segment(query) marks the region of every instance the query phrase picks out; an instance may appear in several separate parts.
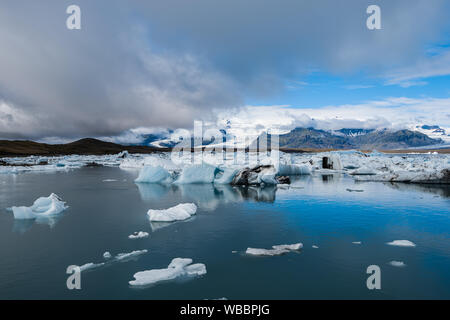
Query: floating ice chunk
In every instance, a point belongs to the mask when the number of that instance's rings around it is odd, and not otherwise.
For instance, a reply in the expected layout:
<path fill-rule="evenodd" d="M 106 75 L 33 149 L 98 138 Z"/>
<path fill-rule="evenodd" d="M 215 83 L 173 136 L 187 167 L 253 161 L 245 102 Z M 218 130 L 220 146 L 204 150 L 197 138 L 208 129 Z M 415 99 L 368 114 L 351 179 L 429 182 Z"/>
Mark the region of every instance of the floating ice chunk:
<path fill-rule="evenodd" d="M 185 270 L 188 275 L 196 275 L 198 276 L 203 275 L 207 273 L 205 264 L 198 263 L 196 264 L 192 264 L 185 267 Z"/>
<path fill-rule="evenodd" d="M 40 217 L 54 216 L 60 213 L 66 209 L 65 202 L 62 201 L 56 194 L 52 193 L 49 197 L 41 197 L 36 200 L 31 207 L 24 207 L 26 206 L 17 207 L 13 206 L 12 209 L 15 219 L 34 219 Z"/>
<path fill-rule="evenodd" d="M 296 251 L 300 250 L 303 246 L 301 242 L 296 244 L 286 245 L 278 245 L 272 246 L 272 249 L 249 248 L 247 248 L 246 253 L 246 254 L 250 255 L 267 256 L 272 256 L 279 255 L 290 252 L 291 251 Z"/>
<path fill-rule="evenodd" d="M 147 213 L 151 221 L 158 222 L 169 222 L 176 221 L 185 220 L 189 218 L 197 212 L 197 206 L 193 203 L 184 203 L 167 209 L 159 210 L 150 209 Z"/>
<path fill-rule="evenodd" d="M 127 253 L 120 253 L 118 254 L 113 258 L 117 261 L 121 261 L 130 259 L 139 256 L 148 252 L 145 248 L 144 250 L 137 250 Z"/>
<path fill-rule="evenodd" d="M 104 263 L 94 263 L 90 262 L 92 263 L 87 263 L 79 267 L 81 272 L 89 270 L 100 267 L 104 265 Z"/>
<path fill-rule="evenodd" d="M 316 248 L 314 249 L 320 248 L 316 245 L 312 245 L 312 248 Z"/>
<path fill-rule="evenodd" d="M 112 256 L 110 252 L 106 251 L 103 255 L 104 258 L 106 259 L 110 259 Z"/>
<path fill-rule="evenodd" d="M 391 261 L 388 263 L 392 266 L 397 267 L 404 267 L 407 265 L 404 262 L 400 261 Z"/>
<path fill-rule="evenodd" d="M 142 183 L 170 183 L 172 180 L 170 173 L 167 170 L 160 166 L 144 166 L 140 171 L 139 175 L 135 182 Z"/>
<path fill-rule="evenodd" d="M 292 244 L 276 245 L 272 246 L 273 249 L 280 250 L 298 250 L 302 248 L 303 247 L 302 243 L 295 243 L 297 244 Z"/>
<path fill-rule="evenodd" d="M 280 164 L 278 169 L 278 173 L 277 174 L 281 176 L 284 175 L 290 176 L 291 175 L 307 175 L 311 174 L 311 166 L 309 165 L 286 164 L 285 164 Z"/>
<path fill-rule="evenodd" d="M 231 183 L 233 179 L 239 171 L 238 169 L 234 168 L 225 168 L 223 171 L 222 175 L 218 178 L 217 177 L 214 181 L 215 184 L 229 184 Z"/>
<path fill-rule="evenodd" d="M 115 182 L 118 180 L 114 179 L 106 179 L 102 180 L 102 182 Z"/>
<path fill-rule="evenodd" d="M 217 167 L 204 163 L 200 165 L 194 165 L 185 167 L 182 171 L 180 177 L 174 183 L 185 184 L 211 183 L 213 183 Z"/>
<path fill-rule="evenodd" d="M 376 175 L 378 172 L 375 170 L 371 168 L 367 167 L 363 167 L 356 169 L 349 173 L 351 175 Z"/>
<path fill-rule="evenodd" d="M 136 232 L 128 236 L 129 239 L 133 239 L 146 238 L 149 236 L 149 233 L 141 231 L 137 232 Z"/>
<path fill-rule="evenodd" d="M 417 245 L 412 242 L 408 240 L 394 240 L 394 241 L 386 243 L 387 244 L 393 246 L 411 247 L 415 247 Z"/>
<path fill-rule="evenodd" d="M 128 282 L 132 286 L 145 286 L 157 283 L 162 281 L 166 281 L 175 279 L 182 276 L 198 276 L 203 275 L 207 273 L 205 265 L 200 263 L 192 264 L 193 260 L 188 258 L 174 258 L 166 269 L 155 269 L 138 272 L 134 274 L 134 280 Z"/>
<path fill-rule="evenodd" d="M 351 243 L 354 244 L 359 245 L 363 243 L 360 241 L 355 241 Z"/>

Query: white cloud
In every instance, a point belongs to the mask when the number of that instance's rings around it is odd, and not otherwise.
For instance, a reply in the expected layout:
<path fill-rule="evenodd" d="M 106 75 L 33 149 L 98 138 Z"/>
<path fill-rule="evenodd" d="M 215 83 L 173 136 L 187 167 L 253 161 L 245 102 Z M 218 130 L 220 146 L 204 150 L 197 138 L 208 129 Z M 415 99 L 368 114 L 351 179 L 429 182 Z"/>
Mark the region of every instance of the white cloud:
<path fill-rule="evenodd" d="M 237 136 L 244 135 L 251 135 L 256 136 L 269 128 L 274 133 L 285 133 L 296 127 L 313 127 L 318 129 L 333 130 L 344 128 L 383 128 L 402 129 L 407 128 L 411 129 L 420 124 L 435 124 L 450 130 L 450 119 L 449 115 L 450 105 L 450 98 L 443 99 L 431 98 L 415 99 L 404 97 L 393 97 L 382 100 L 370 101 L 360 104 L 351 104 L 331 106 L 325 106 L 321 108 L 297 108 L 285 105 L 277 106 L 247 106 L 235 112 L 218 114 L 217 126 L 224 128 L 229 123 L 228 132 Z"/>

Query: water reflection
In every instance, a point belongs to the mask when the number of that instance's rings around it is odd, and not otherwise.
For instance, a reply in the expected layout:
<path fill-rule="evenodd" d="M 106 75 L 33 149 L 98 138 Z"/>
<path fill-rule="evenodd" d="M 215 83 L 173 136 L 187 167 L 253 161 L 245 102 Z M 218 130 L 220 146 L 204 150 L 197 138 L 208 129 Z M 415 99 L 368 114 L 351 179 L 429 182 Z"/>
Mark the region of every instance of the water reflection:
<path fill-rule="evenodd" d="M 397 183 L 389 183 L 391 182 L 383 184 L 393 189 L 401 191 L 406 191 L 423 192 L 430 193 L 443 197 L 450 198 L 450 185 L 430 184 L 419 184 Z"/>
<path fill-rule="evenodd" d="M 236 203 L 248 200 L 260 202 L 275 202 L 276 186 L 238 186 L 224 185 L 202 184 L 169 185 L 149 184 L 137 184 L 142 200 L 146 201 L 159 199 L 171 193 L 178 193 L 187 201 L 191 201 L 197 204 L 202 210 L 214 210 L 220 205 L 228 203 Z"/>
<path fill-rule="evenodd" d="M 62 215 L 58 215 L 60 216 L 46 217 L 39 217 L 35 219 L 14 219 L 13 230 L 13 232 L 22 233 L 24 233 L 28 231 L 34 224 L 47 225 L 51 228 L 53 228 L 62 217 Z"/>

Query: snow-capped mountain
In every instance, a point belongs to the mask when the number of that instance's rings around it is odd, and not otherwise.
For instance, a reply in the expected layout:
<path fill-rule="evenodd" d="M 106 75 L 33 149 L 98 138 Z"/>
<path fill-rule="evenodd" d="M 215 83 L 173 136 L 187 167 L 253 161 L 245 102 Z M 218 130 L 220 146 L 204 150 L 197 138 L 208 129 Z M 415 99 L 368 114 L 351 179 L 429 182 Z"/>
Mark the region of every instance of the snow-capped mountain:
<path fill-rule="evenodd" d="M 441 139 L 443 140 L 445 144 L 450 144 L 450 128 L 444 128 L 440 126 L 436 125 L 431 125 L 423 124 L 421 125 L 417 125 L 413 128 L 410 129 L 416 131 L 417 131 L 422 133 L 433 139 Z"/>

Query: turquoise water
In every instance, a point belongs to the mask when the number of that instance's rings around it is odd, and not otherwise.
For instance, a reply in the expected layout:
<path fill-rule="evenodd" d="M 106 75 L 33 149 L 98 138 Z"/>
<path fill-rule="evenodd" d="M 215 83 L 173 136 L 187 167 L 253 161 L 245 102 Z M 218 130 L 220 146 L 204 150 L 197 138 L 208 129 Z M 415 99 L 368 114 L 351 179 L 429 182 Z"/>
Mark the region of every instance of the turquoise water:
<path fill-rule="evenodd" d="M 133 182 L 137 172 L 110 168 L 85 168 L 64 173 L 32 173 L 0 176 L 0 299 L 214 299 L 223 297 L 231 299 L 383 299 L 450 298 L 450 188 L 380 183 L 356 183 L 350 178 L 341 175 L 300 177 L 288 190 L 272 188 L 234 188 L 229 186 L 195 185 L 175 186 L 137 185 Z M 207 274 L 202 277 L 176 280 L 141 289 L 131 288 L 128 283 L 138 271 L 165 267 L 176 257 L 190 258 L 206 265 Z M 15 221 L 7 208 L 14 205 L 30 205 L 39 196 L 47 196 L 53 191 L 71 206 L 58 219 L 39 221 Z M 66 266 L 105 261 L 101 255 L 106 251 L 116 253 L 147 249 L 148 253 L 135 259 L 84 272 L 81 276 L 81 290 L 68 290 L 66 286 Z M 199 207 L 195 217 L 187 221 L 170 224 L 150 224 L 146 215 L 148 209 L 166 208 L 182 202 L 195 202 Z M 268 248 L 277 244 L 288 244 L 302 242 L 305 247 L 300 251 L 272 257 L 249 257 L 244 254 L 247 247 Z M 366 285 L 368 265 L 378 265 L 381 270 L 381 290 L 368 290 Z M 387 246 L 387 241 L 408 239 L 418 246 L 410 248 Z M 128 235 L 136 231 L 150 232 L 149 239 L 129 240 Z M 393 260 L 405 262 L 406 268 L 394 267 L 388 263 Z M 117 181 L 104 182 L 105 178 Z"/>

